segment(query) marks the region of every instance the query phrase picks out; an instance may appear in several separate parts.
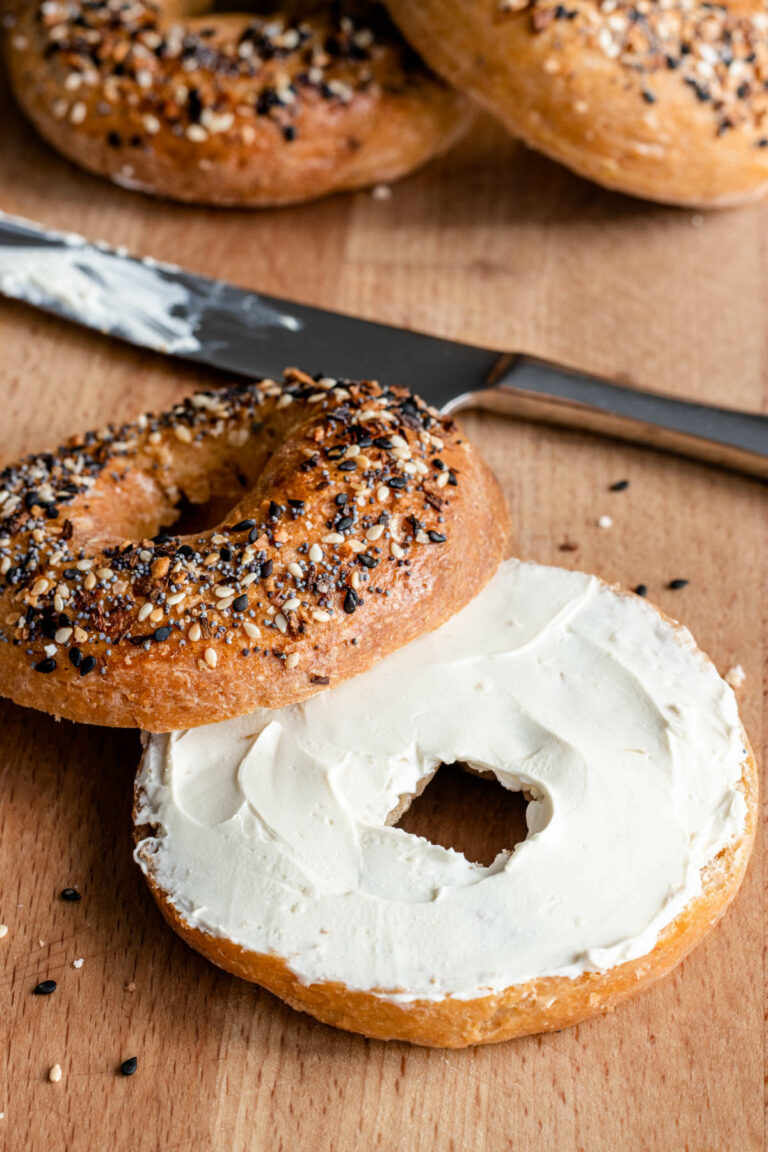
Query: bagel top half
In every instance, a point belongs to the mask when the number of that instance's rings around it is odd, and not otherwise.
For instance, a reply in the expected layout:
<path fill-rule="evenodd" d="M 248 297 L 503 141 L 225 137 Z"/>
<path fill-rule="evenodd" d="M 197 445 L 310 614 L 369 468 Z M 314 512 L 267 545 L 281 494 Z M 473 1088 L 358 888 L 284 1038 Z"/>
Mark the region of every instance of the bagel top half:
<path fill-rule="evenodd" d="M 409 40 L 439 74 L 476 99 L 526 142 L 587 177 L 613 189 L 668 203 L 706 207 L 725 206 L 755 199 L 768 191 L 768 10 L 765 0 L 727 0 L 722 4 L 690 0 L 574 0 L 566 4 L 544 0 L 387 0 L 389 10 Z"/>
<path fill-rule="evenodd" d="M 54 451 L 29 456 L 0 472 L 0 693 L 19 703 L 77 721 L 161 731 L 210 723 L 262 706 L 272 708 L 300 700 L 365 669 L 386 654 L 447 619 L 476 594 L 496 569 L 505 545 L 509 522 L 500 488 L 453 422 L 401 388 L 305 375 L 291 369 L 281 381 L 266 380 L 192 396 L 169 411 L 76 437 Z M 180 504 L 207 504 L 217 527 L 176 537 L 163 531 L 178 518 Z"/>
<path fill-rule="evenodd" d="M 467 126 L 470 114 L 465 98 L 431 74 L 403 41 L 379 5 L 364 0 L 340 5 L 309 0 L 222 11 L 223 6 L 194 0 L 105 0 L 11 0 L 12 21 L 7 40 L 7 59 L 14 96 L 45 138 L 67 157 L 125 187 L 187 201 L 224 205 L 257 206 L 303 201 L 335 191 L 396 179 L 450 146 Z"/>

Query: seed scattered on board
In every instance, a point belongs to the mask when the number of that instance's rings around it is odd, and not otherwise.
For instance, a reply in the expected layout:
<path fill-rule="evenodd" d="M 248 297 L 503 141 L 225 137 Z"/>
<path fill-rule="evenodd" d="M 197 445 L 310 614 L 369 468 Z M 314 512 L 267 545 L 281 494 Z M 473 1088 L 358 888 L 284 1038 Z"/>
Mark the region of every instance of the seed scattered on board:
<path fill-rule="evenodd" d="M 137 1070 L 137 1066 L 138 1062 L 137 1057 L 133 1056 L 123 1061 L 120 1066 L 120 1071 L 123 1076 L 128 1077 L 133 1075 Z"/>
<path fill-rule="evenodd" d="M 57 984 L 55 980 L 51 979 L 46 979 L 37 984 L 34 990 L 34 995 L 42 995 L 46 996 L 51 994 L 57 989 Z"/>
<path fill-rule="evenodd" d="M 67 887 L 62 890 L 60 894 L 62 900 L 66 902 L 76 902 L 82 899 L 81 893 L 72 887 Z"/>
<path fill-rule="evenodd" d="M 48 1074 L 48 1078 L 50 1082 L 55 1083 L 61 1081 L 63 1075 L 61 1066 L 57 1063 L 50 1068 Z"/>

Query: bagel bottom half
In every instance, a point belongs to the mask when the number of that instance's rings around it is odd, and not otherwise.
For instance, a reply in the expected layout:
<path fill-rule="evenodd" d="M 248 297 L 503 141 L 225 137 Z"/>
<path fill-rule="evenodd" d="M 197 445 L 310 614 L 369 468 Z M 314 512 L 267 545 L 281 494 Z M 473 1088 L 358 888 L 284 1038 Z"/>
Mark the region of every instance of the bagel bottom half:
<path fill-rule="evenodd" d="M 671 970 L 712 927 L 736 893 L 746 868 L 756 826 L 757 772 L 730 690 L 684 629 L 641 600 L 582 574 L 508 560 L 478 597 L 446 624 L 357 677 L 301 704 L 200 728 L 148 738 L 135 792 L 136 858 L 167 921 L 192 946 L 224 969 L 262 986 L 324 1022 L 372 1037 L 456 1048 L 563 1028 L 611 1008 Z M 392 825 L 443 763 L 459 761 L 528 797 L 528 838 L 486 867 Z"/>

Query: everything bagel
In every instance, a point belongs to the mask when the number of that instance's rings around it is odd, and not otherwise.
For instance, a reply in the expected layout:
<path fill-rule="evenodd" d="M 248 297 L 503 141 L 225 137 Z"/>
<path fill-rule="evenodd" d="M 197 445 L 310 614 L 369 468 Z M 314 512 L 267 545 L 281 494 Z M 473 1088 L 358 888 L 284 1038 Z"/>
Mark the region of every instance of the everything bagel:
<path fill-rule="evenodd" d="M 500 559 L 509 527 L 499 486 L 452 423 L 403 389 L 306 375 L 293 369 L 280 382 L 269 380 L 195 395 L 166 412 L 74 438 L 58 450 L 30 456 L 0 473 L 0 693 L 22 704 L 82 722 L 163 730 L 213 722 L 257 707 L 282 707 L 356 673 L 456 612 L 490 578 Z M 180 501 L 212 504 L 221 521 L 211 529 L 175 537 L 164 531 L 177 519 Z"/>
<path fill-rule="evenodd" d="M 643 600 L 578 573 L 508 560 L 474 600 L 436 631 L 422 636 L 359 676 L 303 704 L 148 740 L 136 787 L 136 858 L 166 919 L 193 947 L 233 974 L 258 983 L 327 1023 L 376 1037 L 455 1047 L 562 1028 L 610 1008 L 670 970 L 709 930 L 736 893 L 747 864 L 757 816 L 757 773 L 731 691 L 685 631 Z M 459 761 L 528 797 L 527 838 L 485 866 L 395 826 L 396 819 L 444 763 Z"/>
<path fill-rule="evenodd" d="M 610 188 L 663 202 L 704 207 L 733 205 L 759 198 L 768 190 L 768 8 L 764 0 L 707 3 L 696 0 L 579 0 L 564 4 L 548 0 L 387 0 L 389 10 L 408 39 L 440 75 L 471 95 L 506 124 L 513 134 L 579 173 Z"/>
<path fill-rule="evenodd" d="M 126 187 L 186 201 L 223 205 L 258 206 L 282 204 L 398 178 L 453 144 L 469 121 L 466 101 L 426 71 L 375 4 L 286 3 L 269 17 L 222 13 L 210 3 L 176 0 L 154 4 L 147 0 L 29 0 L 19 3 L 7 39 L 7 58 L 14 95 L 44 137 L 68 158 Z"/>

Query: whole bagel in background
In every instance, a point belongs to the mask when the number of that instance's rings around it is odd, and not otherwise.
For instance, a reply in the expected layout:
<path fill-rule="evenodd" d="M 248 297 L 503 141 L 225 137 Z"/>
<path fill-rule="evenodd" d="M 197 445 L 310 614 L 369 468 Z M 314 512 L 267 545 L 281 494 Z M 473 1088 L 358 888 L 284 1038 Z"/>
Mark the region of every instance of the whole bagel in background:
<path fill-rule="evenodd" d="M 92 3 L 85 0 L 19 0 L 7 20 L 6 57 L 14 96 L 43 136 L 67 158 L 125 187 L 185 201 L 228 206 L 280 205 L 399 178 L 451 146 L 467 126 L 471 115 L 465 99 L 427 71 L 376 3 L 286 3 L 270 14 L 222 13 L 217 5 L 181 0 Z"/>
<path fill-rule="evenodd" d="M 412 44 L 442 77 L 473 97 L 522 140 L 585 177 L 614 190 L 671 204 L 705 208 L 735 205 L 757 199 L 768 191 L 768 9 L 764 0 L 712 4 L 681 0 L 575 0 L 569 3 L 540 0 L 386 0 L 389 11 Z"/>

